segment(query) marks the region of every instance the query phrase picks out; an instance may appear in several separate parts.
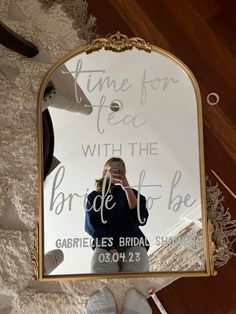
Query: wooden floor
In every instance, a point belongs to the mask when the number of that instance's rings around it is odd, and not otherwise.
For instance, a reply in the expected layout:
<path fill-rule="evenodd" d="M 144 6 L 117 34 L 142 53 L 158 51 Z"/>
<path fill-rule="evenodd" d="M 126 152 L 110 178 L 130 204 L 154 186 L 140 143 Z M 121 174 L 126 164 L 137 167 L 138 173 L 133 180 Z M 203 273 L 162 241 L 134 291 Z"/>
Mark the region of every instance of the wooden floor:
<path fill-rule="evenodd" d="M 88 0 L 90 13 L 97 17 L 97 33 L 103 36 L 114 33 L 118 30 L 126 35 L 142 37 L 147 41 L 173 53 L 188 65 L 193 72 L 200 85 L 203 103 L 205 162 L 205 170 L 213 184 L 218 183 L 225 197 L 224 206 L 230 208 L 233 217 L 236 218 L 236 201 L 234 196 L 222 185 L 221 180 L 225 183 L 232 192 L 236 195 L 236 46 L 236 1 L 230 0 L 115 0 Z M 169 314 L 185 314 L 189 313 L 204 314 L 236 314 L 236 257 L 226 265 L 218 270 L 218 276 L 202 278 L 184 278 L 180 279 L 158 292 L 158 296 Z M 212 92 L 217 93 L 220 97 L 219 103 L 215 106 L 207 105 L 206 96 Z M 213 175 L 212 170 L 220 177 L 220 181 Z M 153 308 L 153 313 L 159 313 L 159 311 Z"/>
<path fill-rule="evenodd" d="M 114 33 L 118 30 L 126 35 L 142 37 L 147 41 L 171 52 L 185 62 L 193 72 L 200 85 L 203 103 L 204 136 L 205 156 L 205 167 L 206 173 L 213 183 L 218 183 L 225 197 L 224 206 L 230 208 L 233 217 L 236 218 L 236 119 L 236 0 L 230 0 L 98 0 L 87 0 L 89 4 L 88 13 L 92 14 L 97 17 L 97 32 L 102 36 Z M 158 292 L 158 296 L 169 314 L 185 314 L 189 313 L 198 314 L 236 314 L 236 257 L 225 266 L 219 269 L 217 277 L 197 278 L 184 278 L 180 279 Z M 215 106 L 207 105 L 206 98 L 210 92 L 216 92 L 220 97 L 219 103 Z M 1 35 L 1 42 L 12 48 L 12 40 L 7 36 L 5 44 Z M 26 52 L 29 56 L 35 54 L 35 47 L 27 47 Z M 21 43 L 15 43 L 16 50 L 24 53 Z M 212 169 L 219 176 L 220 180 L 213 174 Z M 153 306 L 153 313 L 158 313 Z M 5 28 L 0 30 L 5 33 Z M 228 189 L 221 182 L 227 185 Z"/>

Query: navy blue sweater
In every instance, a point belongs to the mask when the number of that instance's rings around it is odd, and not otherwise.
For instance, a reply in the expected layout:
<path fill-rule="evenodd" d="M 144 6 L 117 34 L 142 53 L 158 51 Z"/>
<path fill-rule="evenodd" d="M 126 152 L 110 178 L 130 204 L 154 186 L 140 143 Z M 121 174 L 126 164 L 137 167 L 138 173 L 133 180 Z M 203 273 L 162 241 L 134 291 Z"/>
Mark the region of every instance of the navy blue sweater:
<path fill-rule="evenodd" d="M 103 208 L 103 219 L 108 222 L 104 224 L 101 219 L 101 212 L 93 209 L 89 210 L 93 205 L 94 200 L 97 195 L 101 195 L 101 193 L 94 191 L 89 194 L 87 198 L 86 207 L 85 223 L 85 230 L 93 239 L 93 249 L 98 246 L 107 249 L 114 247 L 118 247 L 120 243 L 120 237 L 125 238 L 135 238 L 140 240 L 141 246 L 145 246 L 148 251 L 149 243 L 138 226 L 146 224 L 148 216 L 148 211 L 146 207 L 146 199 L 141 193 L 139 197 L 140 205 L 140 219 L 138 219 L 138 215 L 137 208 L 130 209 L 126 195 L 122 187 L 116 186 L 106 197 L 112 194 L 113 200 L 107 203 L 110 208 L 115 202 L 117 204 L 111 209 Z M 105 244 L 102 238 L 112 238 L 112 245 Z M 96 204 L 97 210 L 101 204 L 101 198 L 98 196 Z M 133 189 L 133 190 L 137 198 L 138 193 L 137 191 Z"/>

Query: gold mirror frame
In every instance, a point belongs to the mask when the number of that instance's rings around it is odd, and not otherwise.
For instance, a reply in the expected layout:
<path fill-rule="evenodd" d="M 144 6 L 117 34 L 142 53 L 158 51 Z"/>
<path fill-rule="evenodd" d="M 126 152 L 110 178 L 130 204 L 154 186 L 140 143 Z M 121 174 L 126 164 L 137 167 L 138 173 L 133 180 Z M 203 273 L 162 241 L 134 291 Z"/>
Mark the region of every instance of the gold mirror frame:
<path fill-rule="evenodd" d="M 214 269 L 214 265 L 216 257 L 216 250 L 215 245 L 212 239 L 213 226 L 207 217 L 205 172 L 204 163 L 203 136 L 202 104 L 200 90 L 197 82 L 191 70 L 180 60 L 170 53 L 137 37 L 130 38 L 118 32 L 106 38 L 100 38 L 95 40 L 90 44 L 74 49 L 68 53 L 49 69 L 42 81 L 38 95 L 37 116 L 38 148 L 38 171 L 39 199 L 39 220 L 34 232 L 35 243 L 34 252 L 30 255 L 34 265 L 35 271 L 33 278 L 42 281 L 69 280 L 77 280 L 107 278 L 164 277 L 201 277 L 205 276 L 216 275 L 216 271 Z M 146 51 L 147 53 L 152 51 L 160 53 L 173 60 L 183 68 L 191 80 L 195 90 L 197 100 L 198 122 L 199 149 L 200 163 L 201 191 L 201 195 L 203 231 L 203 237 L 205 264 L 205 271 L 186 272 L 162 272 L 134 273 L 90 274 L 66 275 L 60 275 L 44 276 L 43 269 L 43 181 L 43 154 L 42 131 L 42 117 L 41 106 L 44 91 L 53 72 L 67 60 L 80 53 L 85 53 L 89 54 L 102 48 L 116 52 L 120 52 L 134 48 Z"/>

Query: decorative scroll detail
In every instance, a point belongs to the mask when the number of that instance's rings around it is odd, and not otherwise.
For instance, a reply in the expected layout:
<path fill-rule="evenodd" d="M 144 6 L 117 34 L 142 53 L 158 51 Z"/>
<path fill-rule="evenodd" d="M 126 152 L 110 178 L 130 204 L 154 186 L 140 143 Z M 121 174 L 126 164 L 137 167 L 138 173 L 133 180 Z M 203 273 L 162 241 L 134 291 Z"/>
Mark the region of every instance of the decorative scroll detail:
<path fill-rule="evenodd" d="M 106 38 L 100 38 L 93 40 L 87 49 L 86 48 L 86 53 L 91 53 L 91 52 L 99 50 L 103 48 L 106 50 L 111 50 L 117 52 L 125 51 L 126 50 L 130 50 L 134 47 L 138 49 L 148 51 L 146 52 L 151 52 L 151 44 L 146 42 L 146 41 L 141 38 L 137 37 L 128 38 L 126 35 L 122 34 L 118 31 L 117 33 Z"/>
<path fill-rule="evenodd" d="M 39 277 L 39 270 L 38 265 L 39 267 L 38 254 L 38 239 L 39 229 L 39 225 L 37 224 L 33 232 L 34 241 L 34 245 L 33 252 L 31 254 L 31 260 L 33 264 L 34 268 L 34 275 L 32 277 L 33 280 L 37 280 Z"/>
<path fill-rule="evenodd" d="M 217 272 L 214 267 L 215 267 L 215 263 L 217 256 L 217 250 L 214 241 L 212 240 L 212 236 L 214 229 L 214 227 L 209 218 L 208 220 L 208 227 L 207 225 L 208 233 L 209 245 L 210 263 L 210 274 L 214 276 L 217 275 Z"/>

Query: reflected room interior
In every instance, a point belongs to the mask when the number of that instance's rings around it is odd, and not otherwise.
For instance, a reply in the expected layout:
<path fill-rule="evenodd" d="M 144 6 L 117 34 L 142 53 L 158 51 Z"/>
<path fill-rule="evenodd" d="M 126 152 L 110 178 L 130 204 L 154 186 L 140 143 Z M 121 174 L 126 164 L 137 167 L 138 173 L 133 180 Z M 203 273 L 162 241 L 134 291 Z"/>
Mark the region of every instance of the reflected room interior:
<path fill-rule="evenodd" d="M 46 259 L 44 269 L 46 275 L 91 274 L 91 262 L 94 254 L 93 239 L 85 229 L 87 196 L 96 189 L 95 184 L 96 180 L 102 177 L 103 168 L 107 160 L 113 157 L 121 158 L 126 164 L 126 177 L 131 188 L 135 190 L 138 201 L 144 196 L 148 218 L 146 224 L 140 224 L 137 228 L 146 238 L 148 242 L 147 253 L 150 272 L 168 272 L 205 271 L 205 255 L 203 225 L 204 189 L 201 184 L 202 164 L 202 150 L 199 129 L 201 125 L 200 101 L 195 80 L 184 66 L 166 54 L 156 51 L 150 53 L 133 48 L 132 50 L 119 53 L 103 49 L 90 54 L 80 53 L 63 62 L 51 75 L 44 91 L 41 105 L 43 125 L 43 161 L 44 167 L 43 202 L 43 245 L 44 255 L 55 251 L 55 266 L 47 268 Z M 143 246 L 136 234 L 127 232 L 126 236 L 131 242 L 122 242 L 121 246 Z M 112 210 L 98 208 L 96 214 L 101 219 L 112 214 Z M 103 273 L 113 273 L 113 269 L 109 267 Z M 111 232 L 107 238 L 113 238 L 114 226 Z M 118 262 L 113 257 L 107 263 Z M 135 210 L 138 219 L 140 206 Z M 120 184 L 115 190 L 121 189 L 125 193 Z M 120 254 L 118 263 L 123 258 Z M 138 270 L 134 266 L 133 273 Z M 104 263 L 105 256 L 100 262 Z"/>

